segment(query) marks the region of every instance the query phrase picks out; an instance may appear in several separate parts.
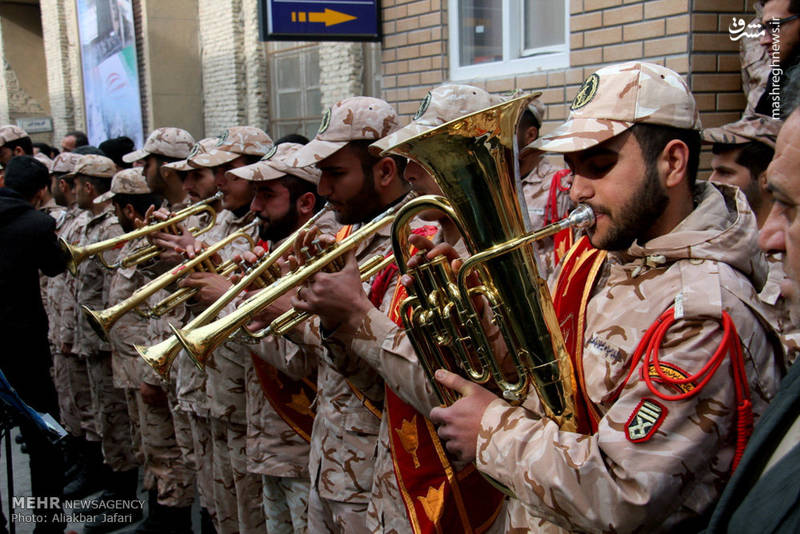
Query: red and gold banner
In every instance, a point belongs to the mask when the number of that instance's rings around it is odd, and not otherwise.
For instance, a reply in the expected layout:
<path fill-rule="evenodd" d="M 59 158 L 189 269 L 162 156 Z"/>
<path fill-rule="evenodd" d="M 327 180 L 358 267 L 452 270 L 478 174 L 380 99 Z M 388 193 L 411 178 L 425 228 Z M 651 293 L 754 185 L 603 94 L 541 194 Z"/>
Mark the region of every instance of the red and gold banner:
<path fill-rule="evenodd" d="M 592 247 L 588 238 L 584 236 L 571 248 L 564 259 L 553 296 L 554 306 L 566 347 L 572 361 L 579 388 L 576 393 L 579 425 L 578 432 L 586 434 L 596 432 L 600 415 L 587 399 L 582 360 L 586 309 L 595 279 L 608 253 Z"/>
<path fill-rule="evenodd" d="M 474 533 L 484 533 L 494 522 L 502 509 L 504 495 L 490 484 L 473 463 L 457 471 L 450 461 L 432 423 L 386 386 L 386 405 L 394 470 L 414 534 Z M 405 288 L 398 281 L 388 314 L 389 318 L 400 326 L 399 306 L 407 296 Z M 425 227 L 416 231 L 430 238 L 436 230 Z"/>

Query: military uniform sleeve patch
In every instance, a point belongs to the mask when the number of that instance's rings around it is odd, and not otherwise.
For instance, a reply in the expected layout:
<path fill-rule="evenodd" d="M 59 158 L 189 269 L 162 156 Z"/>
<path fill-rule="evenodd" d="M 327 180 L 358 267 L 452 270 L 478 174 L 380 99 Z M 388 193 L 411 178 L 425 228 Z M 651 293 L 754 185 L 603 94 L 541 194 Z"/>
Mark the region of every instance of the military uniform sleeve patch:
<path fill-rule="evenodd" d="M 658 370 L 654 364 L 650 364 L 648 373 L 653 382 L 663 384 L 677 393 L 688 393 L 695 389 L 695 384 L 688 379 L 688 374 L 682 369 L 674 364 L 659 362 Z M 644 371 L 644 367 L 642 367 L 642 374 Z"/>
<path fill-rule="evenodd" d="M 668 412 L 667 408 L 659 402 L 649 398 L 643 398 L 636 407 L 625 425 L 625 430 L 626 438 L 633 443 L 641 443 L 649 440 L 661 425 Z"/>

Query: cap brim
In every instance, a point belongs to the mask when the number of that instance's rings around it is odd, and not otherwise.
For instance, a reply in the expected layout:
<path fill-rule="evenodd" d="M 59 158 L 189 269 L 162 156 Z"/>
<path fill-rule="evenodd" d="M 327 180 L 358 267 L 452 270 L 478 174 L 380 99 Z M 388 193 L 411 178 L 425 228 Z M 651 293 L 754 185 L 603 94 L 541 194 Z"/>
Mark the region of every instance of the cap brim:
<path fill-rule="evenodd" d="M 704 144 L 712 144 L 716 143 L 731 144 L 745 144 L 754 140 L 743 136 L 742 136 L 720 128 L 710 128 L 702 130 L 702 140 Z"/>
<path fill-rule="evenodd" d="M 132 152 L 128 153 L 122 156 L 122 160 L 127 163 L 131 163 L 143 159 L 149 155 L 150 153 L 142 149 Z"/>
<path fill-rule="evenodd" d="M 433 125 L 428 125 L 412 122 L 404 127 L 376 141 L 369 146 L 370 153 L 384 155 L 390 152 L 392 148 L 418 135 L 433 129 L 444 123 Z"/>
<path fill-rule="evenodd" d="M 314 139 L 304 146 L 294 154 L 294 158 L 291 163 L 292 167 L 305 167 L 313 165 L 330 156 L 342 148 L 347 145 L 348 141 L 325 141 Z"/>
<path fill-rule="evenodd" d="M 249 181 L 260 182 L 274 180 L 286 175 L 286 173 L 281 172 L 264 162 L 255 162 L 257 163 L 229 170 L 224 174 Z"/>
<path fill-rule="evenodd" d="M 167 169 L 173 171 L 187 172 L 195 168 L 189 164 L 188 160 L 180 160 L 178 161 L 162 165 L 160 169 L 161 170 Z"/>
<path fill-rule="evenodd" d="M 115 194 L 115 193 L 111 191 L 107 191 L 107 192 L 100 195 L 96 197 L 93 201 L 94 204 L 101 204 L 111 199 Z"/>
<path fill-rule="evenodd" d="M 633 122 L 591 118 L 573 118 L 563 124 L 551 133 L 538 139 L 525 147 L 525 151 L 536 149 L 546 152 L 569 153 L 587 149 L 604 142 L 624 132 L 633 126 Z"/>
<path fill-rule="evenodd" d="M 199 153 L 194 157 L 188 159 L 189 165 L 195 168 L 200 167 L 204 167 L 209 168 L 218 166 L 232 161 L 241 156 L 241 154 L 215 149 L 213 149 L 207 152 Z"/>

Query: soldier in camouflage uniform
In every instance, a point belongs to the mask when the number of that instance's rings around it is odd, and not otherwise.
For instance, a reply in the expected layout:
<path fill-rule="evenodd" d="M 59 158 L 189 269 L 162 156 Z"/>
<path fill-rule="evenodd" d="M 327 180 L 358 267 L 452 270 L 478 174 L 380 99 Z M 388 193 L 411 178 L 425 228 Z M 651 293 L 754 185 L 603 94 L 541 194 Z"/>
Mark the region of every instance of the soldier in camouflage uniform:
<path fill-rule="evenodd" d="M 370 502 L 378 442 L 378 435 L 384 398 L 384 381 L 372 370 L 362 369 L 372 376 L 360 382 L 369 386 L 363 389 L 349 382 L 326 353 L 318 369 L 316 412 L 311 438 L 310 464 L 311 490 L 309 501 L 309 532 L 368 532 L 365 513 Z M 296 153 L 292 166 L 316 165 L 322 172 L 318 192 L 335 208 L 337 222 L 348 226 L 367 222 L 390 206 L 404 202 L 407 197 L 407 184 L 400 178 L 404 160 L 370 155 L 367 145 L 399 128 L 397 117 L 392 107 L 382 100 L 366 97 L 354 97 L 339 102 L 326 112 L 316 138 Z M 390 227 L 386 226 L 364 240 L 348 258 L 348 266 L 338 273 L 318 273 L 311 281 L 340 276 L 355 277 L 354 285 L 361 284 L 354 262 L 390 252 Z M 390 277 L 383 295 L 375 294 L 372 306 L 385 312 L 389 306 L 397 278 Z M 300 287 L 291 302 L 296 308 L 310 310 L 314 305 L 304 300 L 306 290 L 313 300 L 314 293 L 305 285 Z M 332 333 L 341 325 L 321 320 L 321 331 Z M 368 280 L 362 286 L 364 292 L 369 292 L 373 281 Z M 325 316 L 341 320 L 345 316 L 332 313 Z M 323 342 L 331 349 L 324 337 Z"/>
<path fill-rule="evenodd" d="M 225 344 L 216 350 L 206 367 L 205 393 L 207 397 L 206 403 L 194 403 L 199 417 L 192 417 L 193 431 L 197 436 L 195 455 L 198 462 L 204 461 L 202 454 L 208 452 L 209 438 L 213 457 L 211 490 L 213 494 L 213 520 L 218 533 L 263 531 L 265 520 L 263 510 L 252 506 L 253 502 L 260 502 L 262 491 L 260 476 L 247 472 L 246 444 L 247 426 L 246 414 L 244 361 L 234 345 Z M 187 159 L 189 166 L 210 171 L 214 174 L 216 186 L 223 194 L 221 206 L 214 228 L 202 237 L 203 242 L 213 243 L 251 223 L 255 216 L 249 211 L 253 193 L 250 182 L 231 176 L 226 176 L 226 172 L 256 162 L 272 148 L 272 139 L 259 128 L 239 126 L 230 128 L 219 137 L 215 146 L 207 151 L 199 149 Z M 222 276 L 211 273 L 192 273 L 180 282 L 180 287 L 193 287 L 199 289 L 195 300 L 201 305 L 213 303 L 231 284 Z M 223 261 L 252 248 L 244 240 L 238 240 L 220 252 Z M 189 377 L 181 377 L 181 388 L 199 383 Z M 258 230 L 254 227 L 247 231 L 254 239 Z M 190 247 L 189 256 L 197 247 Z"/>
<path fill-rule="evenodd" d="M 0 163 L 4 168 L 13 157 L 21 155 L 28 155 L 33 156 L 33 147 L 29 134 L 19 127 L 14 125 L 4 125 L 0 127 Z"/>
<path fill-rule="evenodd" d="M 128 417 L 124 392 L 113 385 L 110 345 L 96 334 L 79 308 L 75 311 L 81 315 L 77 320 L 77 330 L 74 351 L 86 360 L 97 430 L 100 436 L 104 460 L 111 470 L 105 485 L 108 492 L 103 496 L 107 499 L 134 498 L 138 481 L 137 467 L 130 440 L 130 421 Z M 110 203 L 102 200 L 102 195 L 109 190 L 116 167 L 111 160 L 102 156 L 88 155 L 82 158 L 69 176 L 75 176 L 78 206 L 91 213 L 81 236 L 81 247 L 115 237 L 123 233 Z M 102 310 L 109 306 L 109 289 L 112 273 L 102 265 L 95 256 L 81 262 L 78 267 L 77 304 L 96 310 Z M 104 257 L 109 263 L 115 260 L 118 250 L 104 251 Z"/>
<path fill-rule="evenodd" d="M 283 337 L 269 336 L 255 348 L 242 345 L 238 351 L 244 362 L 247 393 L 247 455 L 248 471 L 262 476 L 263 503 L 267 532 L 274 534 L 307 533 L 307 514 L 310 485 L 308 470 L 310 430 L 303 423 L 303 410 L 311 410 L 297 405 L 305 396 L 309 403 L 314 399 L 303 393 L 307 390 L 299 382 L 313 377 L 318 360 L 299 354 L 300 348 Z M 322 205 L 322 199 L 315 194 L 320 173 L 315 167 L 291 168 L 290 161 L 302 145 L 282 142 L 257 163 L 229 171 L 231 175 L 253 182 L 255 194 L 250 208 L 260 219 L 260 239 L 271 246 L 279 244 L 307 221 Z M 317 225 L 327 232 L 334 230 L 333 216 L 324 216 Z M 269 388 L 293 391 L 289 400 Z"/>
<path fill-rule="evenodd" d="M 167 384 L 147 364 L 139 367 L 139 391 L 130 391 L 128 411 L 138 412 L 145 472 L 144 484 L 149 496 L 148 515 L 144 523 L 136 530 L 140 534 L 167 532 L 184 533 L 190 530 L 190 510 L 194 497 L 194 472 L 191 458 L 186 458 L 177 442 L 177 428 L 183 428 L 177 421 L 169 401 L 174 395 L 174 383 Z M 143 149 L 124 155 L 123 160 L 127 162 L 144 162 L 143 172 L 151 191 L 163 197 L 169 210 L 178 211 L 189 203 L 180 176 L 163 171 L 167 165 L 184 160 L 189 154 L 195 141 L 187 131 L 173 127 L 155 129 L 148 137 Z M 147 339 L 142 345 L 152 345 L 171 335 L 167 322 L 183 320 L 185 308 L 180 306 L 167 316 L 146 322 L 142 336 Z M 185 259 L 170 247 L 167 251 L 163 249 L 156 262 L 136 270 L 131 279 L 141 279 L 142 285 L 164 270 L 170 268 Z M 151 298 L 149 305 L 166 296 L 167 291 L 160 291 Z M 167 234 L 154 232 L 148 239 L 155 244 L 161 243 L 155 236 Z M 187 233 L 192 220 L 179 225 Z"/>
<path fill-rule="evenodd" d="M 775 143 L 782 121 L 759 115 L 753 115 L 718 128 L 703 130 L 703 142 L 712 144 L 712 174 L 709 179 L 713 181 L 738 186 L 744 193 L 756 217 L 758 228 L 762 229 L 773 204 L 772 193 L 767 189 L 766 170 L 773 156 Z M 759 295 L 770 323 L 780 333 L 787 357 L 786 365 L 793 363 L 800 348 L 800 331 L 791 323 L 786 301 L 781 294 L 780 285 L 785 278 L 782 262 L 782 253 L 772 251 L 765 254 L 769 269 L 769 276 Z"/>
<path fill-rule="evenodd" d="M 590 76 L 576 95 L 568 122 L 536 144 L 540 149 L 563 153 L 574 174 L 571 198 L 590 205 L 598 216 L 586 239 L 578 242 L 572 252 L 582 249 L 593 268 L 582 272 L 583 263 L 566 258 L 553 295 L 559 315 L 565 311 L 585 317 L 585 328 L 569 316 L 562 317 L 567 343 L 574 347 L 575 382 L 587 408 L 586 433 L 563 430 L 545 414 L 537 396 L 529 394 L 523 406 L 513 406 L 485 389 L 442 370 L 436 373 L 440 383 L 465 395 L 449 408 L 436 408 L 430 413 L 449 449 L 510 488 L 516 496 L 509 508 L 509 529 L 656 532 L 697 528 L 726 480 L 747 433 L 748 403 L 757 418 L 774 394 L 781 375 L 768 324 L 757 313 L 759 302 L 756 290 L 766 278 L 766 267 L 756 248 L 754 218 L 744 196 L 737 190 L 704 182 L 693 184 L 699 157 L 699 115 L 691 92 L 677 73 L 655 64 L 632 62 L 603 68 Z M 589 299 L 583 315 L 581 293 Z M 718 368 L 703 368 L 715 358 Z"/>

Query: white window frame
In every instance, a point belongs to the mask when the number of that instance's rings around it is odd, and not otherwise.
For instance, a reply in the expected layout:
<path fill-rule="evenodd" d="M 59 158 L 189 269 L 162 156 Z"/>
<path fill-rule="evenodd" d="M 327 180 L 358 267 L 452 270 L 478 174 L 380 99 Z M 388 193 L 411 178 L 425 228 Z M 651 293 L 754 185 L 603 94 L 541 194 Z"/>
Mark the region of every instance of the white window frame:
<path fill-rule="evenodd" d="M 276 138 L 283 136 L 278 134 L 280 126 L 286 124 L 299 123 L 303 131 L 291 132 L 304 135 L 309 138 L 313 137 L 322 118 L 323 109 L 319 116 L 313 115 L 304 115 L 292 117 L 281 117 L 278 102 L 278 98 L 281 92 L 278 83 L 277 61 L 284 55 L 302 55 L 308 51 L 320 47 L 321 43 L 276 41 L 268 43 L 268 60 L 270 64 L 269 74 L 270 82 L 270 118 L 269 127 Z M 308 87 L 299 87 L 300 92 L 301 106 L 304 110 L 308 108 Z M 305 67 L 309 56 L 305 56 L 299 62 L 301 70 L 301 79 L 305 81 Z M 306 131 L 308 125 L 314 126 Z M 320 68 L 317 64 L 315 68 Z"/>
<path fill-rule="evenodd" d="M 565 18 L 565 44 L 522 50 L 524 33 L 523 26 L 525 19 L 521 0 L 502 0 L 502 9 L 503 61 L 490 62 L 460 67 L 460 37 L 458 16 L 460 0 L 452 0 L 448 12 L 450 80 L 466 80 L 499 77 L 532 72 L 569 68 L 569 46 L 570 34 L 569 30 L 570 10 L 570 0 L 564 0 Z M 516 50 L 520 50 L 518 57 Z"/>

